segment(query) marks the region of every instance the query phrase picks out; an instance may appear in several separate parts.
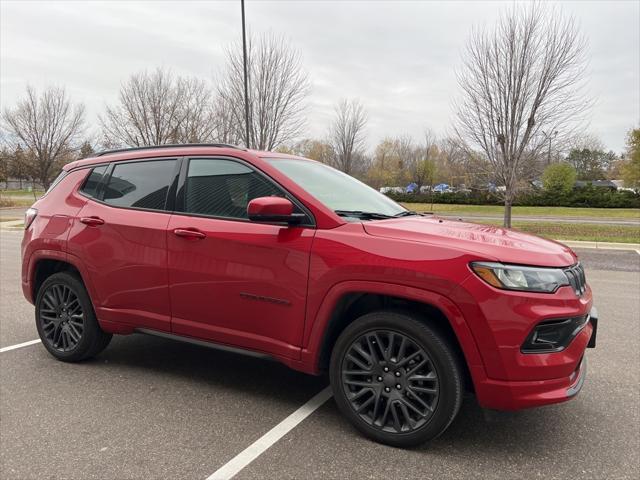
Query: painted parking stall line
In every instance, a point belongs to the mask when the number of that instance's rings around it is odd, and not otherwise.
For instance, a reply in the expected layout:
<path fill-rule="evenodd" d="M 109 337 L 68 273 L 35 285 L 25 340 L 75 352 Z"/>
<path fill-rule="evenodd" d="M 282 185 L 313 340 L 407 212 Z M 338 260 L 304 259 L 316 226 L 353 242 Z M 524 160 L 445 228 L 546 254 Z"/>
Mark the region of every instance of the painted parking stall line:
<path fill-rule="evenodd" d="M 37 339 L 29 341 L 1 348 L 0 349 L 0 353 L 2 353 L 13 350 L 41 343 L 41 339 Z"/>
<path fill-rule="evenodd" d="M 207 480 L 227 480 L 232 478 L 294 428 L 325 403 L 332 395 L 331 388 L 328 386 L 317 394 L 261 437 L 208 477 Z"/>

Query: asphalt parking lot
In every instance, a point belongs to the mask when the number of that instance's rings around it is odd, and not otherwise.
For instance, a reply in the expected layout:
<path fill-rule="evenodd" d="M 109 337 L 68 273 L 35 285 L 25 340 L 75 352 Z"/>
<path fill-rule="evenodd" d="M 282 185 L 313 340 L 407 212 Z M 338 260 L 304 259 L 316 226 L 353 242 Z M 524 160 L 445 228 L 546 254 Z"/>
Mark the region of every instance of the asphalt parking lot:
<path fill-rule="evenodd" d="M 307 376 L 271 362 L 141 335 L 115 337 L 108 349 L 93 361 L 68 365 L 54 360 L 39 343 L 0 353 L 0 476 L 4 479 L 83 478 L 181 478 L 206 479 L 324 388 L 327 379 Z M 640 475 L 640 252 L 580 250 L 600 315 L 597 349 L 588 351 L 589 371 L 582 393 L 573 401 L 560 405 L 513 413 L 501 413 L 481 410 L 472 397 L 467 397 L 456 420 L 444 435 L 429 445 L 411 451 L 380 446 L 361 437 L 341 418 L 331 399 L 236 474 L 237 479 L 382 478 L 424 478 L 445 479 L 474 478 L 540 478 L 637 479 Z M 0 347 L 4 348 L 37 338 L 32 306 L 25 301 L 20 290 L 20 232 L 0 231 Z"/>

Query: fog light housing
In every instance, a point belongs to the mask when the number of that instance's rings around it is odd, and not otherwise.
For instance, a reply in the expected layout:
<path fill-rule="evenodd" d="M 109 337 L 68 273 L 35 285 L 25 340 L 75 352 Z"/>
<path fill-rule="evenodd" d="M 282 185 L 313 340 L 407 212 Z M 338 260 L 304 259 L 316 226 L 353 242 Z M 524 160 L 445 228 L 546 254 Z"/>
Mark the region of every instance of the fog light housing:
<path fill-rule="evenodd" d="M 584 315 L 565 319 L 558 319 L 545 321 L 536 325 L 526 339 L 521 348 L 521 353 L 543 353 L 558 352 L 566 348 L 587 323 L 589 319 L 589 315 Z"/>

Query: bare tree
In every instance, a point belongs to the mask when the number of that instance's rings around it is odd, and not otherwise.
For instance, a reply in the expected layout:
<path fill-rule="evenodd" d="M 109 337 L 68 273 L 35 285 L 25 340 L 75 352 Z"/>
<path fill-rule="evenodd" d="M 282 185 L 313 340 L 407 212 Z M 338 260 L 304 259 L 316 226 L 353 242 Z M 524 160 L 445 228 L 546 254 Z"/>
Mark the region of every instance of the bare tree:
<path fill-rule="evenodd" d="M 356 163 L 359 154 L 364 148 L 364 132 L 367 121 L 366 113 L 361 103 L 357 100 L 343 100 L 336 106 L 334 123 L 330 126 L 329 138 L 335 152 L 335 158 L 334 163 L 337 168 L 348 174 L 358 169 Z"/>
<path fill-rule="evenodd" d="M 107 106 L 105 113 L 100 119 L 105 144 L 109 146 L 134 146 L 157 145 L 172 143 L 191 143 L 212 141 L 217 140 L 218 123 L 212 91 L 205 82 L 196 78 L 180 77 L 165 69 L 158 69 L 150 74 L 146 72 L 133 75 L 121 86 L 118 105 Z"/>
<path fill-rule="evenodd" d="M 273 150 L 284 143 L 289 142 L 300 135 L 305 126 L 304 110 L 306 98 L 310 89 L 308 77 L 302 66 L 301 55 L 281 37 L 267 34 L 256 38 L 250 38 L 247 47 L 249 114 L 249 138 L 246 139 L 243 55 L 241 44 L 235 44 L 228 49 L 226 67 L 219 81 L 218 92 L 222 110 L 230 115 L 231 135 L 241 140 L 247 147 L 262 150 Z"/>
<path fill-rule="evenodd" d="M 516 195 L 524 163 L 537 157 L 544 145 L 546 138 L 542 131 L 558 131 L 560 136 L 571 136 L 589 105 L 584 99 L 585 42 L 572 18 L 564 19 L 557 10 L 549 9 L 538 2 L 524 8 L 514 7 L 503 15 L 493 30 L 474 30 L 463 55 L 464 67 L 457 76 L 464 97 L 457 106 L 457 133 L 472 145 L 482 150 L 491 166 L 496 179 L 505 186 L 504 199 L 505 205 L 504 226 L 511 227 L 511 206 Z"/>
<path fill-rule="evenodd" d="M 27 87 L 26 97 L 18 102 L 15 108 L 3 111 L 3 127 L 18 146 L 25 149 L 25 153 L 30 160 L 29 165 L 30 176 L 36 180 L 46 189 L 62 164 L 66 160 L 71 160 L 70 155 L 77 147 L 76 143 L 84 127 L 84 106 L 80 104 L 73 105 L 67 96 L 66 92 L 63 88 L 51 87 L 43 91 L 40 96 L 32 87 Z"/>

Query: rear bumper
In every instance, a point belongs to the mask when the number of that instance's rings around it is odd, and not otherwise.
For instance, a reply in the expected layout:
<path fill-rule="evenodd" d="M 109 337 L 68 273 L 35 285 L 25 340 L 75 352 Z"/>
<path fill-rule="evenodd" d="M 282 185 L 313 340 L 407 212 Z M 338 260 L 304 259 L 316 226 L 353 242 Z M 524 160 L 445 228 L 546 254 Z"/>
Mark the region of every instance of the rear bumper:
<path fill-rule="evenodd" d="M 584 353 L 586 348 L 595 348 L 598 318 L 596 309 L 591 309 L 591 319 L 570 346 L 573 354 L 577 353 L 575 347 L 579 346 L 580 354 L 576 361 L 576 366 L 570 375 L 564 377 L 545 380 L 521 381 L 511 381 L 497 380 L 485 377 L 475 383 L 476 395 L 481 406 L 487 408 L 499 410 L 517 410 L 564 402 L 574 398 L 581 390 L 585 381 L 587 370 L 587 361 Z M 475 371 L 476 378 L 484 376 L 483 372 Z M 551 355 L 566 355 L 566 351 Z"/>

